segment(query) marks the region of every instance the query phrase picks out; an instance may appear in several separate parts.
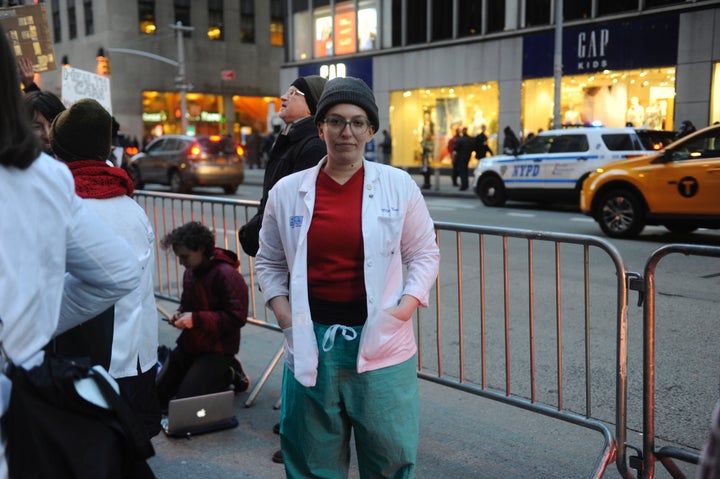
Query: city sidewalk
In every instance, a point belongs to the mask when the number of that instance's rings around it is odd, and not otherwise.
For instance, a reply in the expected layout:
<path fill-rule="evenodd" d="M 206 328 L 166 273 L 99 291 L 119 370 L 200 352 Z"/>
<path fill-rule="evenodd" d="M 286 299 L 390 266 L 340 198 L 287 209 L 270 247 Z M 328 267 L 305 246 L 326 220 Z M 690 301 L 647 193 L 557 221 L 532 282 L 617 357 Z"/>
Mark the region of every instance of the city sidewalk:
<path fill-rule="evenodd" d="M 589 477 L 602 442 L 601 436 L 596 432 L 427 381 L 420 380 L 420 440 L 416 475 L 417 479 L 466 479 L 470 478 L 499 479 L 527 478 L 544 479 Z M 268 380 L 250 407 L 245 407 L 249 394 L 280 347 L 282 336 L 276 331 L 249 324 L 243 328 L 239 358 L 252 382 L 250 390 L 235 396 L 235 411 L 239 427 L 184 439 L 167 438 L 162 432 L 152 440 L 156 454 L 148 461 L 158 479 L 276 479 L 285 477 L 283 465 L 272 462 L 271 456 L 279 447 L 279 437 L 271 430 L 279 418 L 279 411 L 273 408 L 280 397 L 283 360 L 268 376 Z M 177 330 L 159 320 L 159 343 L 174 347 Z M 359 478 L 353 451 L 349 479 Z M 169 313 L 175 310 L 176 304 L 160 300 L 159 304 Z M 612 464 L 603 478 L 619 477 Z"/>
<path fill-rule="evenodd" d="M 470 188 L 465 191 L 459 191 L 459 188 L 452 185 L 449 168 L 443 168 L 436 170 L 429 177 L 431 188 L 421 190 L 425 196 L 468 198 L 472 198 L 480 201 L 475 192 L 472 186 L 473 176 L 473 171 L 469 171 L 469 176 Z M 253 185 L 262 185 L 265 169 L 250 169 L 246 167 L 244 184 Z M 413 168 L 408 170 L 420 188 L 425 183 L 423 175 L 419 173 L 419 168 Z"/>

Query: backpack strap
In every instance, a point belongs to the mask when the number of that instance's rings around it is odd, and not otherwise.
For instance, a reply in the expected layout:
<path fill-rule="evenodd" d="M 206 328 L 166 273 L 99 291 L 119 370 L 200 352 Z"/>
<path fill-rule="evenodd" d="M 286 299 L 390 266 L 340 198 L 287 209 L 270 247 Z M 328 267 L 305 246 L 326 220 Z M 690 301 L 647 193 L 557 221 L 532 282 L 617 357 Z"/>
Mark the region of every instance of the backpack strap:
<path fill-rule="evenodd" d="M 101 372 L 91 368 L 89 375 L 94 380 L 110 407 L 115 413 L 124 433 L 133 447 L 135 453 L 141 458 L 146 459 L 153 456 L 155 452 L 145 430 L 142 426 L 138 418 L 125 401 L 115 390 L 110 384 Z"/>

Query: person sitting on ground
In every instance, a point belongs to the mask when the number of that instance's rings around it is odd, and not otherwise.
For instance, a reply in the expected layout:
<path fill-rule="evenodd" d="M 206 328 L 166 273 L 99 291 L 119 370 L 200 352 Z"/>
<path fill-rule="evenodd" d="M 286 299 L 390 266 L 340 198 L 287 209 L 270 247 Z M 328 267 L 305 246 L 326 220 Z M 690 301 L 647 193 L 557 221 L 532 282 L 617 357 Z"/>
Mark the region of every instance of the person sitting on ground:
<path fill-rule="evenodd" d="M 171 399 L 203 395 L 222 391 L 234 386 L 236 394 L 249 388 L 249 381 L 235 355 L 239 352 L 240 340 L 240 329 L 247 323 L 248 303 L 248 286 L 238 271 L 239 263 L 237 256 L 234 252 L 216 247 L 214 234 L 205 226 L 198 222 L 189 222 L 173 230 L 160 241 L 163 249 L 172 248 L 180 263 L 185 269 L 180 306 L 169 323 L 181 331 L 176 343 L 157 379 L 157 386 L 161 407 L 165 408 Z"/>
<path fill-rule="evenodd" d="M 153 272 L 155 268 L 155 235 L 145 211 L 132 199 L 133 183 L 124 170 L 105 163 L 111 149 L 112 117 L 96 100 L 84 99 L 78 101 L 56 118 L 50 131 L 52 148 L 58 159 L 66 163 L 74 177 L 76 193 L 111 227 L 115 235 L 127 241 L 134 253 L 126 259 L 135 261 L 142 267 L 142 277 L 140 285 L 98 316 L 56 337 L 51 346 L 57 354 L 72 358 L 89 357 L 92 364 L 101 364 L 118 383 L 122 395 L 144 424 L 149 438 L 160 432 L 160 409 L 155 388 L 158 340 L 157 313 L 153 283 Z"/>

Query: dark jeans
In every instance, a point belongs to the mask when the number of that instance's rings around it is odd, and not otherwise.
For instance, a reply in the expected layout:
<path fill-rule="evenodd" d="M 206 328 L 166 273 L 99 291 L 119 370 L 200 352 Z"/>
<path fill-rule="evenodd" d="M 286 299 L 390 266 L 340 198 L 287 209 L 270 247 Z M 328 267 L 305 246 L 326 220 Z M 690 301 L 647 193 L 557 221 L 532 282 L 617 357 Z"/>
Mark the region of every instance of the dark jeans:
<path fill-rule="evenodd" d="M 171 353 L 157 380 L 157 391 L 161 406 L 164 410 L 171 399 L 189 397 L 208 394 L 228 390 L 232 379 L 231 366 L 235 364 L 234 356 L 229 354 L 211 353 L 205 353 L 198 355 L 191 355 L 176 347 Z"/>
<path fill-rule="evenodd" d="M 158 399 L 156 387 L 156 367 L 153 366 L 147 371 L 136 376 L 115 379 L 119 386 L 122 397 L 126 399 L 130 407 L 138 416 L 141 419 L 150 438 L 156 435 L 160 432 L 160 421 L 161 417 L 160 406 Z"/>

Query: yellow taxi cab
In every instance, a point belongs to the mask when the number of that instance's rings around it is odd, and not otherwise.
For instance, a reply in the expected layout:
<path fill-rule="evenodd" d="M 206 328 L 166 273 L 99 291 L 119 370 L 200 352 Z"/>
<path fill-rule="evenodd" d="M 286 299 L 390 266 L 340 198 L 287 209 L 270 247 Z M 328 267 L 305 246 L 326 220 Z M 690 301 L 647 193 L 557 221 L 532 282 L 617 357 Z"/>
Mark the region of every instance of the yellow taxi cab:
<path fill-rule="evenodd" d="M 661 225 L 676 233 L 688 233 L 700 228 L 720 229 L 720 125 L 713 125 L 682 138 L 655 154 L 643 157 L 617 161 L 598 168 L 583 183 L 580 200 L 580 207 L 583 213 L 594 218 L 607 236 L 615 238 L 631 238 L 640 234 L 646 225 Z"/>

